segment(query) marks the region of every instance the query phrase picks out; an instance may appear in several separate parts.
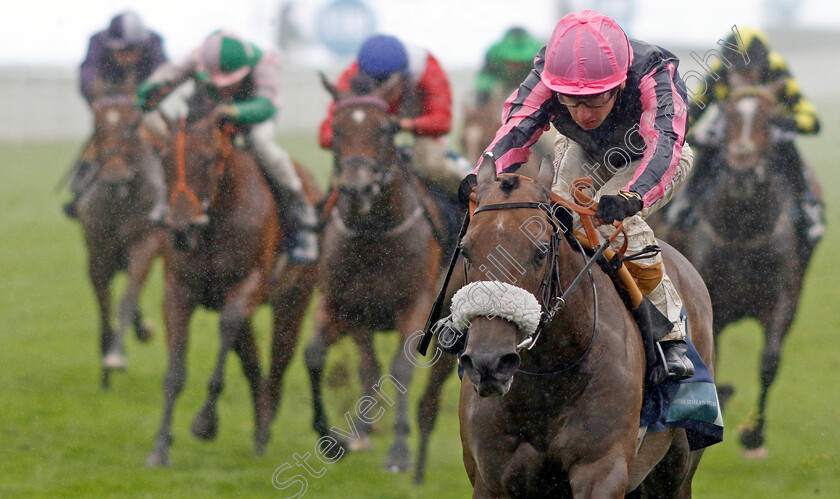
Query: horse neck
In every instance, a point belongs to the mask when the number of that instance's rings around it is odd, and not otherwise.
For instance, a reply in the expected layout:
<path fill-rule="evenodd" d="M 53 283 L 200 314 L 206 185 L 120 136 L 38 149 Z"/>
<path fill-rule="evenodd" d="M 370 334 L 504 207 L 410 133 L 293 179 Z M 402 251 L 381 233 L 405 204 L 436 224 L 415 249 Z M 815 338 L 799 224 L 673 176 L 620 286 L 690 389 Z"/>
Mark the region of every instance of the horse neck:
<path fill-rule="evenodd" d="M 244 151 L 236 149 L 232 149 L 229 155 L 223 161 L 223 172 L 217 183 L 217 190 L 210 209 L 220 213 L 229 213 L 230 209 L 243 203 L 255 202 L 262 197 L 260 194 L 268 194 L 270 200 L 270 189 L 266 181 L 260 172 L 255 160 L 251 155 Z"/>
<path fill-rule="evenodd" d="M 786 199 L 781 193 L 784 188 L 779 182 L 777 175 L 768 171 L 764 173 L 770 177 L 765 181 L 760 183 L 754 179 L 753 192 L 748 196 L 735 196 L 727 185 L 731 180 L 725 169 L 713 185 L 701 208 L 700 212 L 723 238 L 730 241 L 746 241 L 764 236 L 773 231 L 779 218 L 787 207 Z M 769 169 L 769 165 L 765 165 L 765 169 Z"/>

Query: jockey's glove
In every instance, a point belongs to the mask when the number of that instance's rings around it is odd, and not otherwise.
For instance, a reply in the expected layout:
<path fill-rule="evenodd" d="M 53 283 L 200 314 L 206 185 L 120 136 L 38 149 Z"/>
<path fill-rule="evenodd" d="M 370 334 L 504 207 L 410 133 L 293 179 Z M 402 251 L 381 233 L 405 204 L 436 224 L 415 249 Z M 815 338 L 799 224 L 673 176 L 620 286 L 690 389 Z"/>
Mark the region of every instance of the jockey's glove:
<path fill-rule="evenodd" d="M 628 217 L 632 216 L 641 211 L 644 205 L 642 198 L 639 194 L 633 191 L 621 191 L 616 195 L 605 195 L 601 197 L 595 213 L 595 217 L 605 224 L 611 224 L 616 220 L 621 221 Z"/>

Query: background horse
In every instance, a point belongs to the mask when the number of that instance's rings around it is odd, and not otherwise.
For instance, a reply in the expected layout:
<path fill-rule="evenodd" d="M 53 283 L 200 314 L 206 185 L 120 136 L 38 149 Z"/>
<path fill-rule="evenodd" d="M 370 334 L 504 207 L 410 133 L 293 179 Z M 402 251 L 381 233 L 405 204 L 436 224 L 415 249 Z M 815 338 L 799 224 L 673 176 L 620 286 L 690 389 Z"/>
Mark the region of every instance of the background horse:
<path fill-rule="evenodd" d="M 648 434 L 636 453 L 645 364 L 641 334 L 609 277 L 597 269 L 572 292 L 542 332 L 532 350 L 521 347 L 529 341 L 524 323 L 544 317 L 539 311 L 553 295 L 553 281 L 565 291 L 582 269 L 584 260 L 563 237 L 551 233 L 558 228 L 538 206 L 549 206 L 554 169 L 549 159 L 545 159 L 534 182 L 517 175 L 504 175 L 497 181 L 494 164 L 485 159 L 478 173 L 477 210 L 460 245 L 467 264 L 467 281 L 474 291 L 486 290 L 486 296 L 467 296 L 476 303 L 492 304 L 494 286 L 518 287 L 518 293 L 506 292 L 503 296 L 530 296 L 534 303 L 530 308 L 517 307 L 518 322 L 479 315 L 471 320 L 465 352 L 460 359 L 465 372 L 461 387 L 460 406 L 461 435 L 465 466 L 477 497 L 621 497 L 641 483 L 644 493 L 657 497 L 690 495 L 691 481 L 703 450 L 689 451 L 685 429 L 672 429 Z M 690 334 L 703 360 L 712 366 L 711 305 L 702 280 L 687 261 L 670 246 L 662 244 L 664 262 L 685 302 Z M 497 260 L 501 246 L 509 257 L 510 275 L 500 281 L 484 273 Z"/>
<path fill-rule="evenodd" d="M 152 225 L 147 217 L 156 196 L 143 171 L 159 161 L 150 147 L 140 140 L 136 132 L 141 116 L 132 98 L 121 96 L 105 95 L 94 102 L 94 133 L 91 140 L 96 153 L 95 180 L 78 202 L 78 212 L 88 250 L 89 276 L 97 298 L 100 313 L 102 369 L 102 388 L 109 388 L 109 374 L 112 369 L 125 369 L 124 334 L 129 325 L 133 325 L 138 339 L 145 342 L 151 338 L 150 326 L 144 320 L 138 305 L 138 299 L 154 258 L 162 251 L 163 232 Z M 119 324 L 115 335 L 111 322 L 111 283 L 117 272 L 125 269 L 128 278 L 125 293 L 119 305 Z"/>
<path fill-rule="evenodd" d="M 783 342 L 795 316 L 809 255 L 800 254 L 795 224 L 794 197 L 787 188 L 784 176 L 773 167 L 774 151 L 771 139 L 771 119 L 776 111 L 773 93 L 762 88 L 744 87 L 734 91 L 723 108 L 725 123 L 725 147 L 707 161 L 717 161 L 717 172 L 706 184 L 692 204 L 693 216 L 696 220 L 693 225 L 671 224 L 664 237 L 689 258 L 705 280 L 713 303 L 715 339 L 730 324 L 745 318 L 756 318 L 764 328 L 765 341 L 761 358 L 760 389 L 757 411 L 752 419 L 741 431 L 741 443 L 748 457 L 763 457 L 766 453 L 764 446 L 765 415 L 768 392 L 777 374 Z M 719 386 L 722 404 L 733 393 L 733 387 Z M 685 199 L 691 185 L 676 195 Z M 675 199 L 674 205 L 683 204 L 685 200 Z"/>
<path fill-rule="evenodd" d="M 428 190 L 411 170 L 411 166 L 395 147 L 393 139 L 397 130 L 391 121 L 384 98 L 397 81 L 393 79 L 374 90 L 369 87 L 358 89 L 357 95 L 341 92 L 322 77 L 323 84 L 336 102 L 334 118 L 334 203 L 328 204 L 325 212 L 326 226 L 323 233 L 320 278 L 321 297 L 318 306 L 314 336 L 306 348 L 306 364 L 310 374 L 313 397 L 313 427 L 320 435 L 327 435 L 329 427 L 321 398 L 322 375 L 328 348 L 344 334 L 352 334 L 361 355 L 360 372 L 365 400 L 372 401 L 377 392 L 390 407 L 395 402 L 381 390 L 386 383 L 396 388 L 397 408 L 394 426 L 394 440 L 384 466 L 391 471 L 407 470 L 411 461 L 406 440 L 409 429 L 406 392 L 412 377 L 413 365 L 406 353 L 406 343 L 412 335 L 422 329 L 434 298 L 444 252 L 442 240 L 448 237 L 440 212 Z M 380 368 L 374 353 L 373 331 L 396 329 L 400 336 L 400 346 L 391 364 L 391 375 L 380 377 Z M 371 418 L 360 417 L 358 424 L 347 419 L 353 426 L 351 449 L 368 447 Z"/>
<path fill-rule="evenodd" d="M 283 237 L 273 196 L 254 159 L 249 153 L 232 145 L 230 124 L 222 131 L 211 118 L 192 119 L 173 138 L 174 145 L 163 155 L 170 195 L 170 207 L 167 223 L 170 229 L 165 255 L 164 313 L 168 337 L 169 361 L 164 383 L 164 407 L 161 425 L 148 461 L 149 466 L 168 465 L 172 417 L 175 400 L 183 387 L 186 375 L 186 355 L 189 319 L 196 307 L 200 306 L 219 311 L 221 343 L 217 361 L 209 383 L 207 400 L 193 421 L 192 432 L 198 438 L 213 439 L 217 430 L 216 402 L 224 386 L 224 368 L 228 351 L 233 350 L 239 355 L 253 398 L 255 417 L 255 449 L 260 454 L 269 438 L 269 426 L 277 410 L 283 373 L 293 353 L 301 321 L 315 282 L 315 266 L 283 265 L 284 258 L 278 259 Z M 250 320 L 258 306 L 267 299 L 274 308 L 274 330 L 270 373 L 263 383 L 258 352 Z M 310 198 L 319 196 L 312 179 L 299 170 Z"/>
<path fill-rule="evenodd" d="M 464 155 L 472 164 L 477 165 L 483 153 L 493 140 L 497 131 L 502 125 L 501 121 L 502 109 L 507 96 L 501 88 L 497 87 L 492 93 L 490 99 L 484 106 L 478 107 L 472 102 L 467 102 L 464 107 L 464 118 L 461 136 L 461 149 Z M 529 161 L 525 164 L 534 169 L 538 168 L 539 163 L 542 156 L 553 151 L 553 141 L 556 133 L 543 133 L 534 146 Z"/>

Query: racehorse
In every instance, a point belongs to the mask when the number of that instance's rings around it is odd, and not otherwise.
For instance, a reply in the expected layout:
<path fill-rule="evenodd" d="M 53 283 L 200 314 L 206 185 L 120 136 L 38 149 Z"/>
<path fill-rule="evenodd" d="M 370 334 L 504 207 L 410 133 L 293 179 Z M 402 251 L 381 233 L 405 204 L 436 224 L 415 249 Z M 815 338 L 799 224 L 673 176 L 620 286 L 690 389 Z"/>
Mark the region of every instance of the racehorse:
<path fill-rule="evenodd" d="M 252 394 L 255 418 L 255 451 L 261 454 L 269 438 L 269 426 L 276 414 L 283 374 L 294 351 L 301 321 L 315 284 L 316 265 L 285 265 L 281 250 L 284 236 L 273 195 L 251 153 L 233 146 L 234 129 L 229 123 L 221 127 L 196 104 L 186 120 L 182 120 L 171 142 L 163 157 L 170 197 L 166 223 L 169 229 L 165 257 L 164 311 L 169 358 L 164 384 L 164 407 L 161 425 L 147 462 L 149 466 L 168 466 L 173 409 L 186 377 L 186 355 L 189 318 L 199 305 L 219 312 L 221 343 L 215 367 L 209 382 L 206 402 L 193 421 L 191 432 L 198 438 L 213 439 L 217 431 L 216 401 L 224 386 L 224 371 L 227 354 L 231 349 L 238 354 Z M 259 305 L 266 302 L 274 308 L 274 326 L 271 365 L 268 377 L 263 380 L 258 351 L 251 325 L 251 317 Z M 296 164 L 310 198 L 320 197 L 313 180 Z"/>
<path fill-rule="evenodd" d="M 599 270 L 584 276 L 585 260 L 558 231 L 572 221 L 553 221 L 550 192 L 554 171 L 550 158 L 544 159 L 534 181 L 515 174 L 497 175 L 492 159 L 484 158 L 477 177 L 476 208 L 460 247 L 466 263 L 466 284 L 452 300 L 457 303 L 460 294 L 485 309 L 469 320 L 468 338 L 460 362 L 465 374 L 461 387 L 459 416 L 465 468 L 478 497 L 621 497 L 640 486 L 643 493 L 657 497 L 687 496 L 703 449 L 690 451 L 685 429 L 675 428 L 647 434 L 637 452 L 645 361 L 640 331 L 609 277 Z M 687 260 L 666 244 L 662 244 L 663 259 L 686 305 L 690 335 L 701 357 L 711 366 L 713 351 L 710 302 L 702 280 Z M 509 275 L 499 272 L 490 279 L 484 272 L 499 261 L 499 248 L 504 248 Z M 556 289 L 573 290 L 558 301 Z M 512 300 L 512 310 L 495 300 Z"/>
<path fill-rule="evenodd" d="M 101 384 L 104 389 L 110 387 L 110 371 L 117 369 L 125 369 L 124 334 L 129 325 L 133 325 L 138 339 L 146 343 L 151 337 L 151 326 L 143 319 L 138 303 L 139 296 L 155 257 L 161 253 L 163 245 L 163 232 L 149 221 L 148 214 L 154 202 L 154 190 L 143 171 L 154 167 L 159 160 L 148 145 L 141 141 L 136 133 L 141 116 L 132 99 L 123 93 L 118 96 L 105 94 L 93 102 L 94 118 L 94 133 L 91 140 L 96 156 L 95 179 L 80 199 L 77 208 L 88 251 L 89 276 L 97 298 L 100 313 L 102 369 Z M 111 283 L 116 274 L 123 270 L 127 272 L 127 286 L 119 307 L 119 324 L 117 330 L 113 331 L 111 320 Z"/>
<path fill-rule="evenodd" d="M 774 93 L 760 87 L 742 87 L 734 91 L 722 109 L 725 121 L 724 145 L 717 158 L 707 158 L 718 163 L 717 174 L 707 180 L 702 192 L 691 204 L 696 221 L 693 225 L 669 224 L 665 238 L 687 256 L 704 278 L 711 296 L 714 312 L 713 328 L 716 340 L 725 327 L 744 318 L 757 318 L 764 328 L 765 340 L 761 361 L 760 380 L 761 387 L 756 414 L 740 433 L 741 444 L 747 457 L 762 457 L 767 454 L 764 445 L 765 416 L 768 392 L 777 374 L 783 343 L 795 316 L 809 256 L 799 254 L 794 215 L 794 199 L 782 174 L 774 169 L 774 150 L 771 140 L 771 118 L 776 114 Z M 722 402 L 732 394 L 732 386 L 719 386 Z M 676 195 L 685 197 L 688 187 Z"/>
<path fill-rule="evenodd" d="M 394 439 L 384 466 L 391 471 L 407 470 L 411 461 L 406 439 L 409 429 L 406 392 L 413 374 L 412 360 L 405 354 L 408 338 L 422 328 L 433 300 L 441 267 L 445 231 L 441 222 L 443 218 L 426 187 L 411 170 L 411 166 L 393 142 L 397 130 L 390 117 L 385 97 L 398 81 L 393 78 L 376 89 L 360 80 L 353 81 L 355 92 L 341 92 L 322 75 L 322 83 L 336 103 L 333 128 L 334 190 L 324 210 L 325 229 L 323 234 L 319 289 L 322 293 L 318 305 L 314 335 L 306 348 L 306 363 L 310 376 L 313 399 L 313 428 L 322 436 L 328 435 L 329 427 L 321 396 L 322 375 L 328 348 L 344 334 L 352 335 L 360 353 L 360 373 L 366 404 L 378 393 L 390 407 L 395 401 L 381 390 L 387 383 L 396 389 L 397 407 L 394 426 Z M 380 377 L 380 367 L 374 353 L 373 332 L 396 329 L 400 336 L 400 347 L 392 360 L 390 375 Z M 368 447 L 371 418 L 360 417 L 358 423 L 347 417 L 350 450 Z"/>

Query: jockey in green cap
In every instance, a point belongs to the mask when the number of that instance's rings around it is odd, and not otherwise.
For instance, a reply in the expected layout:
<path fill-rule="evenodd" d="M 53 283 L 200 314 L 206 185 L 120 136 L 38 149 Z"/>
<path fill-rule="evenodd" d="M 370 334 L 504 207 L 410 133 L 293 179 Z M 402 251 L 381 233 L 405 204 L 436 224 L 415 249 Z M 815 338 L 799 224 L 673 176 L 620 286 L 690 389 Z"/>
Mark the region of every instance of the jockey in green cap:
<path fill-rule="evenodd" d="M 535 55 L 542 48 L 543 44 L 534 39 L 524 28 L 515 27 L 508 30 L 500 41 L 491 46 L 485 56 L 485 62 L 475 82 L 476 102 L 476 107 L 482 107 L 488 102 L 493 91 L 499 87 L 506 97 L 524 80 L 532 68 Z"/>
<path fill-rule="evenodd" d="M 219 30 L 210 35 L 203 44 L 178 64 L 163 66 L 141 85 L 138 92 L 139 104 L 146 110 L 155 109 L 161 100 L 179 85 L 190 79 L 196 82 L 197 90 L 190 102 L 194 104 L 199 96 L 208 96 L 218 103 L 213 112 L 218 119 L 230 121 L 247 129 L 246 139 L 274 193 L 283 199 L 279 204 L 286 207 L 283 214 L 292 228 L 290 260 L 300 263 L 317 262 L 318 250 L 315 229 L 317 221 L 314 209 L 303 194 L 302 183 L 296 172 L 291 158 L 274 140 L 276 129 L 276 115 L 279 108 L 279 91 L 277 77 L 279 69 L 279 59 L 273 52 L 263 51 L 231 31 Z"/>

